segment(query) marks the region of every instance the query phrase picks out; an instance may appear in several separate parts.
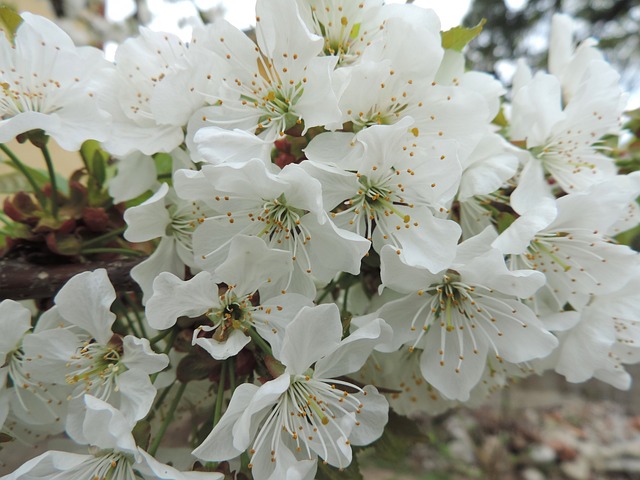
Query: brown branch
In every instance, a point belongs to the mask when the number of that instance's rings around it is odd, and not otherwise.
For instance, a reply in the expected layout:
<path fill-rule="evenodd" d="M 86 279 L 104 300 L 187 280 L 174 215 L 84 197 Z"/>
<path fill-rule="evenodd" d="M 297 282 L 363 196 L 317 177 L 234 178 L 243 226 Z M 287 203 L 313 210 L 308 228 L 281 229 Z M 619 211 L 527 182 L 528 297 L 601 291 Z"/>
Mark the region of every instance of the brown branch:
<path fill-rule="evenodd" d="M 90 271 L 99 268 L 107 269 L 109 277 L 116 290 L 121 292 L 137 290 L 139 286 L 130 278 L 130 270 L 145 258 L 128 258 L 114 261 L 94 261 L 78 264 L 46 265 L 37 265 L 20 260 L 8 259 L 0 259 L 0 299 L 11 299 L 15 300 L 52 298 L 65 283 L 73 276 L 84 271 Z"/>

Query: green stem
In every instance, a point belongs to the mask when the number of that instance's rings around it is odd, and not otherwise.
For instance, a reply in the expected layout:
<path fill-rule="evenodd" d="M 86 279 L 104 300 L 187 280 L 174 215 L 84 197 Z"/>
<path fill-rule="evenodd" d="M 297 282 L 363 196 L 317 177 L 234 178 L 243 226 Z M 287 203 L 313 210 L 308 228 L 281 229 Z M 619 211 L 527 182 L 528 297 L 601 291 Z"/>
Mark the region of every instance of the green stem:
<path fill-rule="evenodd" d="M 129 296 L 126 295 L 123 297 L 124 301 L 122 302 L 129 306 L 130 310 L 133 314 L 135 318 L 143 338 L 148 338 L 148 336 L 144 322 L 141 316 L 138 311 L 137 305 L 133 302 L 131 300 Z"/>
<path fill-rule="evenodd" d="M 222 367 L 221 371 L 221 375 L 218 384 L 218 389 L 216 395 L 216 400 L 213 421 L 213 428 L 218 423 L 222 415 L 222 405 L 224 401 L 224 395 L 226 379 L 227 369 L 227 363 L 225 362 Z"/>
<path fill-rule="evenodd" d="M 143 337 L 142 336 L 141 333 L 137 330 L 135 325 L 128 314 L 126 307 L 122 306 L 121 305 L 120 309 L 132 334 L 139 338 Z"/>
<path fill-rule="evenodd" d="M 350 288 L 350 286 L 349 286 L 344 289 L 343 301 L 342 310 L 343 315 L 347 313 L 348 312 L 347 303 L 348 299 L 348 295 Z"/>
<path fill-rule="evenodd" d="M 54 218 L 58 220 L 58 192 L 56 176 L 55 171 L 48 147 L 45 144 L 39 147 L 41 150 L 46 163 L 50 179 L 51 185 L 51 212 Z"/>
<path fill-rule="evenodd" d="M 273 355 L 271 348 L 267 342 L 254 330 L 250 328 L 248 332 L 252 339 L 263 352 L 268 355 Z"/>
<path fill-rule="evenodd" d="M 324 288 L 323 292 L 317 300 L 316 304 L 320 304 L 324 299 L 335 287 L 337 283 L 333 280 L 331 280 L 331 282 Z"/>
<path fill-rule="evenodd" d="M 2 212 L 0 210 L 0 221 L 1 221 L 7 225 L 8 225 L 13 222 L 9 217 Z"/>
<path fill-rule="evenodd" d="M 118 236 L 125 231 L 127 227 L 123 227 L 112 231 L 99 236 L 83 242 L 83 248 L 89 247 L 93 245 L 98 244 L 104 241 Z"/>
<path fill-rule="evenodd" d="M 168 385 L 161 393 L 158 397 L 152 410 L 151 411 L 147 420 L 150 421 L 154 418 L 157 411 L 164 401 L 170 391 L 175 384 L 177 380 Z"/>
<path fill-rule="evenodd" d="M 167 341 L 167 343 L 163 352 L 164 354 L 168 355 L 170 351 L 173 346 L 173 343 L 177 335 L 177 330 L 173 329 L 169 331 L 171 332 L 171 333 Z M 150 377 L 151 382 L 154 383 L 157 377 L 160 372 L 153 373 Z"/>
<path fill-rule="evenodd" d="M 231 357 L 228 361 L 229 369 L 229 374 L 230 392 L 232 393 L 235 391 L 236 385 L 235 368 L 236 364 L 235 357 Z"/>
<path fill-rule="evenodd" d="M 0 143 L 0 149 L 6 154 L 16 167 L 28 181 L 32 188 L 33 192 L 42 208 L 46 210 L 47 203 L 47 199 L 29 172 L 25 164 L 4 144 Z"/>
<path fill-rule="evenodd" d="M 128 313 L 127 309 L 120 299 L 117 299 L 113 306 L 114 312 L 118 313 L 119 320 L 124 321 L 121 325 L 129 331 L 126 333 L 130 333 L 137 337 L 140 337 L 139 333 L 136 329 L 131 320 Z"/>
<path fill-rule="evenodd" d="M 167 429 L 173 418 L 176 409 L 187 386 L 187 383 L 181 383 L 177 393 L 170 405 L 167 413 L 154 440 L 149 448 L 148 453 L 153 456 L 155 455 L 158 449 L 164 435 Z"/>
<path fill-rule="evenodd" d="M 150 345 L 154 345 L 171 333 L 172 333 L 173 329 L 168 329 L 166 330 L 161 332 L 157 335 L 150 339 L 149 338 Z"/>
<path fill-rule="evenodd" d="M 87 254 L 110 253 L 116 253 L 124 255 L 141 256 L 145 255 L 144 253 L 139 251 L 130 249 L 122 248 L 99 247 L 93 248 L 83 249 L 79 252 L 82 254 Z"/>

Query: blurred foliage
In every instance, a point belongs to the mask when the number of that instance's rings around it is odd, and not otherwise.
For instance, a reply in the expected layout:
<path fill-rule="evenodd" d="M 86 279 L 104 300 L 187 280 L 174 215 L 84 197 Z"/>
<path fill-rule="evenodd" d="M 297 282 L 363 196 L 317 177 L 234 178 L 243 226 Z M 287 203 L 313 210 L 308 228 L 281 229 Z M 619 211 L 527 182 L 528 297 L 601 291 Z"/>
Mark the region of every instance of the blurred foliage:
<path fill-rule="evenodd" d="M 635 0 L 522 0 L 517 2 L 513 0 L 474 0 L 470 9 L 462 23 L 467 26 L 474 26 L 483 18 L 487 19 L 486 25 L 468 53 L 468 57 L 473 68 L 499 74 L 496 64 L 501 61 L 509 62 L 520 57 L 527 57 L 532 66 L 537 67 L 546 65 L 549 28 L 551 17 L 556 12 L 566 13 L 579 20 L 578 41 L 591 36 L 597 39 L 608 60 L 614 64 L 619 72 L 623 72 L 623 82 L 628 90 L 640 87 L 640 36 L 637 31 L 640 20 L 640 2 Z"/>

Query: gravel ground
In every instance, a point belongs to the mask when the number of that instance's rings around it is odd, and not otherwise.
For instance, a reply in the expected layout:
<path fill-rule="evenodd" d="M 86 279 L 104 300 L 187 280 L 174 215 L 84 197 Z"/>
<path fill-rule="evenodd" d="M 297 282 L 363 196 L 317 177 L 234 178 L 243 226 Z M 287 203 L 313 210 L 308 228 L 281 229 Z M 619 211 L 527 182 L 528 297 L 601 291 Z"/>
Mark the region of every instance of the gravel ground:
<path fill-rule="evenodd" d="M 401 465 L 382 464 L 364 452 L 360 462 L 365 480 L 463 480 L 471 479 L 528 480 L 640 480 L 640 400 L 635 392 L 617 394 L 609 387 L 596 384 L 589 386 L 562 386 L 558 379 L 551 375 L 540 379 L 532 379 L 494 397 L 483 407 L 474 410 L 460 409 L 437 417 L 416 419 L 421 429 L 430 438 L 427 442 L 415 444 L 409 453 L 407 461 Z M 616 400 L 597 399 L 602 396 Z"/>

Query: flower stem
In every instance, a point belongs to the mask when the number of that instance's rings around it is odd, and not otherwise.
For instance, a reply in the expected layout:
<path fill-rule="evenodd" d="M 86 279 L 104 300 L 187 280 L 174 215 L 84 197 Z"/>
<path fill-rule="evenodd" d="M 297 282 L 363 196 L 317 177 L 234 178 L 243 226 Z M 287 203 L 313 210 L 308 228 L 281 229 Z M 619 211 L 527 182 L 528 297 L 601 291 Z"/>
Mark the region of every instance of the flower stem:
<path fill-rule="evenodd" d="M 213 423 L 213 428 L 218 423 L 222 415 L 222 405 L 224 401 L 224 395 L 226 379 L 227 369 L 227 362 L 225 362 L 222 367 L 216 395 L 216 399 L 214 412 Z"/>
<path fill-rule="evenodd" d="M 148 335 L 143 319 L 138 310 L 138 304 L 132 301 L 130 297 L 125 294 L 122 298 L 122 303 L 130 308 L 130 310 L 135 318 L 142 336 L 143 338 L 148 338 Z"/>
<path fill-rule="evenodd" d="M 171 333 L 172 333 L 173 329 L 168 329 L 166 330 L 161 332 L 155 336 L 150 339 L 149 340 L 149 341 L 152 346 L 154 345 Z"/>
<path fill-rule="evenodd" d="M 83 245 L 84 248 L 94 245 L 118 236 L 125 231 L 127 227 L 123 227 L 118 229 L 111 231 L 99 236 L 93 238 L 84 242 Z"/>
<path fill-rule="evenodd" d="M 9 158 L 20 172 L 24 176 L 31 186 L 33 190 L 33 192 L 42 208 L 46 210 L 47 203 L 47 199 L 42 192 L 40 188 L 31 175 L 28 170 L 25 164 L 4 144 L 0 143 L 0 148 Z"/>
<path fill-rule="evenodd" d="M 49 150 L 45 143 L 39 147 L 45 160 L 50 179 L 51 185 L 51 212 L 54 218 L 58 220 L 58 192 L 56 176 L 55 171 Z"/>
<path fill-rule="evenodd" d="M 130 249 L 121 248 L 97 247 L 95 248 L 82 249 L 80 252 L 82 254 L 87 254 L 110 253 L 116 253 L 124 255 L 141 256 L 145 254 L 139 251 Z"/>
<path fill-rule="evenodd" d="M 142 337 L 140 333 L 136 328 L 135 324 L 132 321 L 129 315 L 126 307 L 120 299 L 114 305 L 114 309 L 119 311 L 126 322 L 127 326 L 130 331 L 128 332 L 139 338 Z"/>
<path fill-rule="evenodd" d="M 236 364 L 235 357 L 230 357 L 227 362 L 229 367 L 229 381 L 230 387 L 229 389 L 232 394 L 235 391 L 236 385 L 235 368 Z"/>
<path fill-rule="evenodd" d="M 167 343 L 163 352 L 164 354 L 168 355 L 170 351 L 173 346 L 174 341 L 178 333 L 176 329 L 171 329 L 170 332 L 169 338 L 167 339 Z M 160 372 L 153 373 L 150 377 L 151 382 L 154 383 L 157 377 Z M 158 341 L 157 339 L 156 342 Z"/>
<path fill-rule="evenodd" d="M 315 303 L 320 304 L 329 293 L 332 292 L 337 284 L 337 282 L 333 280 L 332 279 L 328 285 L 324 288 L 322 293 Z"/>
<path fill-rule="evenodd" d="M 348 311 L 347 303 L 348 301 L 348 295 L 350 288 L 350 286 L 348 286 L 344 289 L 343 302 L 342 309 L 342 313 L 343 315 L 347 313 Z"/>
<path fill-rule="evenodd" d="M 169 409 L 166 415 L 154 440 L 149 448 L 148 453 L 153 456 L 154 456 L 158 449 L 164 435 L 167 429 L 173 418 L 176 409 L 187 386 L 187 383 L 181 383 L 176 395 L 170 404 Z"/>
<path fill-rule="evenodd" d="M 272 350 L 268 343 L 254 330 L 250 328 L 248 331 L 248 333 L 256 344 L 265 354 L 269 355 L 273 355 Z"/>
<path fill-rule="evenodd" d="M 174 380 L 173 382 L 166 387 L 164 389 L 158 397 L 152 410 L 147 418 L 148 422 L 152 420 L 160 407 L 163 403 L 168 394 L 177 381 L 178 380 Z"/>

